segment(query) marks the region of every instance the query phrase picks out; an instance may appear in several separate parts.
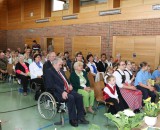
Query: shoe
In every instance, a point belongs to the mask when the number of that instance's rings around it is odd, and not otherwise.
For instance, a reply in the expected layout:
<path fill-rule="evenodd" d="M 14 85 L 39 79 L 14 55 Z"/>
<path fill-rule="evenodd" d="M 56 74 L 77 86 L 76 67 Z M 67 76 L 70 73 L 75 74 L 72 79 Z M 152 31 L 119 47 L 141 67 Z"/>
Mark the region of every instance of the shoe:
<path fill-rule="evenodd" d="M 82 118 L 78 120 L 78 123 L 81 124 L 89 124 L 89 120 L 88 122 L 85 118 Z"/>
<path fill-rule="evenodd" d="M 69 122 L 72 126 L 77 127 L 78 127 L 78 124 L 77 120 L 70 120 Z"/>

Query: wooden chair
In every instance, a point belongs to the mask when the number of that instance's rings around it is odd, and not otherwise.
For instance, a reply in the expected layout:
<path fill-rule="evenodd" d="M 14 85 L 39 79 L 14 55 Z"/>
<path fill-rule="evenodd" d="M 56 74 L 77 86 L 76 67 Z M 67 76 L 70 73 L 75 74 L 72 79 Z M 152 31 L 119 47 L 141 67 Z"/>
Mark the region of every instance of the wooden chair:
<path fill-rule="evenodd" d="M 14 81 L 15 73 L 13 69 L 13 64 L 7 64 L 7 68 L 8 78 L 9 83 L 13 77 L 13 81 Z"/>
<path fill-rule="evenodd" d="M 67 79 L 69 80 L 70 78 L 70 72 L 68 71 L 63 72 L 65 73 Z"/>
<path fill-rule="evenodd" d="M 102 81 L 98 81 L 100 82 L 95 82 L 94 85 L 94 90 L 95 96 L 97 103 L 97 108 L 96 106 L 97 110 L 101 102 L 102 103 L 104 104 L 109 107 L 107 108 L 109 109 L 111 105 L 115 105 L 111 102 L 105 102 L 105 100 L 103 98 L 103 90 L 105 86 L 104 87 L 104 82 Z M 108 113 L 108 110 L 107 111 Z"/>
<path fill-rule="evenodd" d="M 90 86 L 93 90 L 94 88 L 94 82 L 95 84 L 94 76 L 89 72 L 87 75 L 90 83 Z"/>

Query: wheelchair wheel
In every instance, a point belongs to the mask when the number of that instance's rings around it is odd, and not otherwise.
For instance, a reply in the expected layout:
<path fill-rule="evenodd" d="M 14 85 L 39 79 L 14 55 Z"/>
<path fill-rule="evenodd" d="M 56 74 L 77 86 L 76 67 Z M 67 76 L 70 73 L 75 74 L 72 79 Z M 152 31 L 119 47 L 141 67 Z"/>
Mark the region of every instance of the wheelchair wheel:
<path fill-rule="evenodd" d="M 38 110 L 41 116 L 46 119 L 51 119 L 56 115 L 57 111 L 57 106 L 56 102 L 54 98 L 50 93 L 46 92 L 45 92 L 41 94 L 38 100 Z"/>

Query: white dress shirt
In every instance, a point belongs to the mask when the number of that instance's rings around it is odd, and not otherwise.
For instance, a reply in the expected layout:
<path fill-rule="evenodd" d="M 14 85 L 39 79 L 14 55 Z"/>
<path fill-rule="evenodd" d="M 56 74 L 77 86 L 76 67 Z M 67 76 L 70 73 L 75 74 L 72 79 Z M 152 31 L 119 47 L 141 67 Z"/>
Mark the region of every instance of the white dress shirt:
<path fill-rule="evenodd" d="M 112 94 L 107 86 L 106 88 L 105 86 L 104 91 L 104 92 L 108 94 L 109 96 L 109 97 L 113 98 L 118 99 L 118 95 L 116 90 L 115 89 L 115 94 Z M 109 86 L 113 89 L 113 87 L 116 85 L 112 85 L 108 83 Z"/>
<path fill-rule="evenodd" d="M 130 84 L 131 82 L 129 73 L 132 75 L 132 72 L 126 68 L 125 70 L 127 70 L 128 72 L 124 71 L 126 77 L 126 80 L 125 81 L 126 83 Z M 128 72 L 130 72 L 128 73 Z"/>
<path fill-rule="evenodd" d="M 37 63 L 33 62 L 29 65 L 30 75 L 32 80 L 33 79 L 37 78 L 37 76 L 42 76 L 43 75 L 43 65 L 40 61 L 40 65 L 42 68 L 40 68 L 35 64 Z"/>
<path fill-rule="evenodd" d="M 95 73 L 94 72 L 93 67 L 90 65 L 94 65 L 97 71 L 97 69 L 96 65 L 93 61 L 93 63 L 88 62 L 87 66 L 90 68 L 91 74 L 92 72 L 95 76 L 97 74 Z"/>
<path fill-rule="evenodd" d="M 123 88 L 123 84 L 122 84 L 122 76 L 120 75 L 120 73 L 123 75 L 125 75 L 125 73 L 122 70 L 118 69 L 119 72 L 116 71 L 113 73 L 113 76 L 115 76 L 116 79 L 116 83 L 119 88 Z M 119 73 L 119 72 L 121 72 Z"/>

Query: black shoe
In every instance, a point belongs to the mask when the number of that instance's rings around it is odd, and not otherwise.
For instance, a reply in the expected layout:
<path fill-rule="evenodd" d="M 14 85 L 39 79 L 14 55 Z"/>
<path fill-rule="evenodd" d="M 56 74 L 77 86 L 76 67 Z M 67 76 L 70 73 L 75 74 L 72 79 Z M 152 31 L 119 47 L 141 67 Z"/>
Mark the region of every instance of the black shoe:
<path fill-rule="evenodd" d="M 78 123 L 81 124 L 89 124 L 89 120 L 88 122 L 85 118 L 82 118 L 78 120 Z"/>
<path fill-rule="evenodd" d="M 72 126 L 77 127 L 78 127 L 78 124 L 77 120 L 70 120 L 69 122 Z"/>

